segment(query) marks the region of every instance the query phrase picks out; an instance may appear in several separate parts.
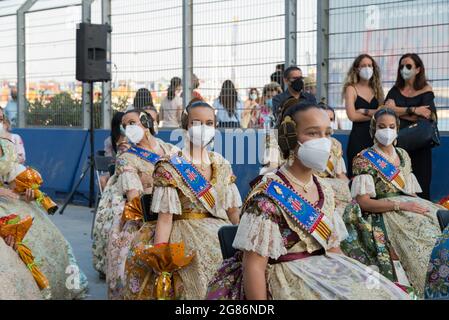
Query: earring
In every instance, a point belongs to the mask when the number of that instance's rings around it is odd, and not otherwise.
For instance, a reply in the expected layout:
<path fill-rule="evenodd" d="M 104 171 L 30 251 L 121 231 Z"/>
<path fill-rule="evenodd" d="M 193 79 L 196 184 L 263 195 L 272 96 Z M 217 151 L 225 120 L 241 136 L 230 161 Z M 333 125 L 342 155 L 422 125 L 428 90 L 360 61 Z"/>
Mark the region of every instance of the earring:
<path fill-rule="evenodd" d="M 288 166 L 292 166 L 295 159 L 294 154 L 295 153 L 291 150 L 287 161 L 288 165 Z"/>

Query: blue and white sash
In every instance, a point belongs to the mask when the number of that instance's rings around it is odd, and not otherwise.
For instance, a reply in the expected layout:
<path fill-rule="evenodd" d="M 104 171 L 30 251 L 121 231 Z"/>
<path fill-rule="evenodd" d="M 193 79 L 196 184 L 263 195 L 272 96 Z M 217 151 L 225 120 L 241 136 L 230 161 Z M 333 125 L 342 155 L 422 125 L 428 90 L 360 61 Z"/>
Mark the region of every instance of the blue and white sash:
<path fill-rule="evenodd" d="M 327 249 L 329 239 L 332 233 L 330 221 L 321 211 L 294 191 L 282 183 L 271 179 L 262 185 L 261 190 L 287 213 L 290 218 L 291 218 L 320 243 L 323 248 Z"/>
<path fill-rule="evenodd" d="M 160 158 L 161 157 L 157 154 L 134 145 L 135 146 L 132 146 L 126 151 L 132 154 L 136 155 L 144 160 L 149 162 L 153 164 L 154 165 Z"/>
<path fill-rule="evenodd" d="M 209 182 L 197 169 L 194 165 L 181 156 L 175 155 L 170 158 L 170 162 L 174 168 L 178 173 L 189 188 L 195 195 L 205 207 L 209 211 L 213 209 L 215 205 L 215 199 L 211 192 L 212 185 Z"/>
<path fill-rule="evenodd" d="M 362 152 L 362 156 L 370 162 L 375 168 L 388 182 L 392 183 L 395 187 L 404 192 L 405 183 L 400 174 L 400 170 L 381 155 L 371 148 L 370 148 Z"/>

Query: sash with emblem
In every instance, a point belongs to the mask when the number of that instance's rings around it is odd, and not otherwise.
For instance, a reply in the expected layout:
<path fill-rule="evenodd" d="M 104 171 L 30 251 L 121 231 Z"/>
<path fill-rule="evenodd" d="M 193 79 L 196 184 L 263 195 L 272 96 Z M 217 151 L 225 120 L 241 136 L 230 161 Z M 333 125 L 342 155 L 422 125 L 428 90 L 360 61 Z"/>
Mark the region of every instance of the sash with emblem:
<path fill-rule="evenodd" d="M 175 155 L 170 158 L 170 162 L 174 168 L 181 177 L 188 187 L 195 195 L 205 207 L 207 209 L 210 211 L 214 208 L 215 204 L 215 199 L 211 192 L 212 185 L 208 182 L 206 178 L 202 175 L 194 165 L 182 157 L 177 155 Z"/>
<path fill-rule="evenodd" d="M 132 154 L 136 155 L 144 160 L 149 162 L 153 164 L 154 165 L 160 158 L 160 156 L 155 153 L 152 152 L 141 148 L 134 145 L 135 146 L 132 146 L 126 151 Z"/>
<path fill-rule="evenodd" d="M 315 239 L 319 242 L 322 247 L 326 249 L 328 246 L 327 244 L 332 232 L 331 228 L 331 224 L 328 218 L 317 208 L 290 188 L 282 183 L 271 179 L 270 179 L 259 187 L 256 193 L 262 193 L 271 199 L 280 207 L 284 210 L 293 221 L 297 223 Z"/>
<path fill-rule="evenodd" d="M 392 184 L 398 189 L 406 194 L 409 194 L 403 190 L 405 183 L 403 179 L 400 174 L 400 170 L 381 155 L 375 151 L 371 148 L 370 148 L 362 152 L 362 156 L 370 162 L 375 168 L 386 180 Z"/>

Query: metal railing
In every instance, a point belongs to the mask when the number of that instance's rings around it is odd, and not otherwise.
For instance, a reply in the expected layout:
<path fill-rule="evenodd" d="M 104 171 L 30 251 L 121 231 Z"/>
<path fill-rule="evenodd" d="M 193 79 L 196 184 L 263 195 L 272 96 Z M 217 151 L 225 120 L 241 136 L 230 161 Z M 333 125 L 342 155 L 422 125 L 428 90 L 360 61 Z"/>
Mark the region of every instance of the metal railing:
<path fill-rule="evenodd" d="M 212 105 L 218 97 L 224 80 L 232 80 L 243 105 L 248 98 L 250 89 L 255 88 L 261 93 L 278 64 L 296 62 L 303 72 L 308 90 L 317 95 L 318 100 L 325 97 L 330 105 L 336 108 L 344 129 L 350 129 L 351 123 L 347 121 L 341 94 L 344 78 L 352 62 L 358 54 L 366 52 L 374 56 L 382 71 L 383 86 L 386 94 L 394 83 L 399 56 L 407 52 L 417 52 L 425 63 L 427 76 L 435 92 L 441 131 L 449 130 L 449 39 L 449 8 L 444 0 L 359 0 L 311 0 L 305 1 L 283 0 L 169 0 L 163 1 L 135 0 L 125 1 L 119 0 L 7 1 L 0 2 L 0 106 L 4 107 L 8 102 L 11 88 L 17 87 L 17 79 L 23 79 L 17 70 L 23 70 L 27 90 L 18 94 L 24 97 L 24 126 L 88 127 L 86 109 L 83 103 L 83 91 L 81 83 L 75 81 L 75 25 L 83 20 L 83 12 L 90 12 L 85 20 L 100 24 L 107 16 L 111 21 L 111 92 L 97 84 L 95 91 L 96 102 L 99 108 L 95 115 L 98 126 L 107 127 L 108 117 L 104 117 L 105 110 L 123 111 L 131 107 L 137 90 L 144 87 L 151 92 L 153 103 L 160 110 L 172 78 L 190 79 L 190 71 L 198 77 L 196 92 Z M 25 28 L 25 58 L 22 62 L 16 55 L 18 32 Z M 26 11 L 23 26 L 18 21 L 15 14 L 21 5 L 31 2 L 35 3 Z M 240 119 L 242 127 L 248 123 L 248 108 L 238 105 L 238 113 L 245 113 L 245 119 Z M 185 88 L 192 88 L 194 81 L 186 81 Z M 193 23 L 183 24 L 187 16 Z M 107 108 L 100 107 L 103 100 Z M 106 9 L 110 4 L 110 15 Z"/>

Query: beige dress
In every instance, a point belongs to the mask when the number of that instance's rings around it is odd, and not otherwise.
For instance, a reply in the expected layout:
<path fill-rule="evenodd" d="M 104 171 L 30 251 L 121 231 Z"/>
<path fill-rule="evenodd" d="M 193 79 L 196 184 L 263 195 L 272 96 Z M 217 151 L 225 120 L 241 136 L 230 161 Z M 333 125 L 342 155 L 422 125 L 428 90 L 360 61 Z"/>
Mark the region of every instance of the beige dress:
<path fill-rule="evenodd" d="M 117 157 L 116 168 L 114 178 L 116 181 L 111 189 L 113 193 L 112 198 L 104 214 L 109 216 L 111 222 L 109 233 L 107 237 L 105 264 L 106 281 L 108 285 L 108 295 L 109 299 L 122 299 L 124 279 L 125 264 L 131 242 L 137 231 L 142 226 L 142 221 L 128 221 L 123 223 L 122 216 L 123 210 L 126 202 L 125 197 L 127 192 L 131 190 L 136 190 L 140 195 L 152 193 L 153 189 L 152 175 L 154 170 L 154 165 L 134 154 L 128 152 L 124 152 Z M 173 146 L 158 139 L 159 144 L 165 154 L 169 153 Z M 148 181 L 148 185 L 142 182 L 142 178 Z"/>
<path fill-rule="evenodd" d="M 15 251 L 4 242 L 2 238 L 0 238 L 0 300 L 39 300 L 43 298 L 41 293 L 33 277 L 28 269 Z"/>
<path fill-rule="evenodd" d="M 268 264 L 266 277 L 269 297 L 273 299 L 290 299 L 294 300 L 327 299 L 408 299 L 408 295 L 387 279 L 378 273 L 343 254 L 328 253 L 280 263 Z M 253 251 L 264 257 L 276 260 L 285 254 L 305 252 L 312 253 L 324 249 L 314 238 L 291 219 L 286 212 L 265 195 L 251 192 L 242 209 L 243 215 L 233 245 L 237 249 L 247 251 Z M 328 243 L 328 248 L 338 247 L 340 242 L 347 236 L 345 225 L 340 215 L 335 213 L 335 205 L 333 189 L 322 179 L 316 177 L 315 181 L 320 191 L 321 204 L 316 204 L 331 222 L 332 235 Z M 283 182 L 275 173 L 266 174 L 260 184 L 272 179 Z"/>
<path fill-rule="evenodd" d="M 178 272 L 182 281 L 183 293 L 178 299 L 205 299 L 207 284 L 222 261 L 222 256 L 217 234 L 220 227 L 231 224 L 227 216 L 227 210 L 231 208 L 237 208 L 241 206 L 241 197 L 235 184 L 235 180 L 230 163 L 219 154 L 214 152 L 208 153 L 212 163 L 211 191 L 215 200 L 215 206 L 208 210 L 197 198 L 174 168 L 169 162 L 161 162 L 156 169 L 154 180 L 155 187 L 153 195 L 152 211 L 156 213 L 173 213 L 173 222 L 169 243 L 184 242 L 187 253 L 194 252 L 195 256 L 190 264 Z M 127 272 L 126 299 L 152 299 L 152 287 L 155 280 L 146 282 L 146 287 L 142 287 L 148 274 L 152 272 L 149 267 L 133 258 L 133 249 L 127 263 Z M 135 238 L 133 247 L 141 243 L 152 244 L 154 233 L 154 224 L 146 223 Z M 189 217 L 191 213 L 205 215 L 197 220 Z"/>
<path fill-rule="evenodd" d="M 49 280 L 50 288 L 42 290 L 42 297 L 54 299 L 83 299 L 88 289 L 88 283 L 85 275 L 78 265 L 71 246 L 50 219 L 44 209 L 34 201 L 28 203 L 22 200 L 14 200 L 5 198 L 0 200 L 0 218 L 15 213 L 21 217 L 30 216 L 33 218 L 33 224 L 25 236 L 24 242 L 30 249 L 35 258 L 35 262 L 41 271 Z M 2 149 L 3 155 L 0 159 L 0 174 L 3 182 L 9 181 L 14 176 L 13 172 L 17 172 L 17 168 L 19 165 L 16 161 L 16 157 L 14 145 L 6 139 L 0 139 L 0 145 Z M 20 272 L 20 267 L 16 272 Z M 33 295 L 33 290 L 29 293 Z M 21 283 L 18 279 L 18 285 Z M 19 286 L 16 290 L 20 290 Z"/>
<path fill-rule="evenodd" d="M 417 290 L 419 295 L 423 294 L 427 269 L 431 253 L 438 237 L 441 233 L 436 215 L 437 210 L 444 210 L 444 208 L 431 202 L 413 195 L 404 195 L 404 193 L 413 194 L 422 192 L 418 182 L 412 171 L 411 160 L 406 151 L 400 148 L 394 149 L 400 160 L 400 175 L 405 183 L 403 192 L 383 178 L 370 162 L 359 154 L 354 160 L 353 165 L 354 178 L 351 190 L 353 196 L 369 194 L 370 198 L 387 201 L 414 202 L 428 208 L 430 212 L 425 215 L 404 211 L 381 213 L 384 222 L 388 239 L 397 254 L 411 284 Z M 375 144 L 374 150 L 386 157 Z"/>

